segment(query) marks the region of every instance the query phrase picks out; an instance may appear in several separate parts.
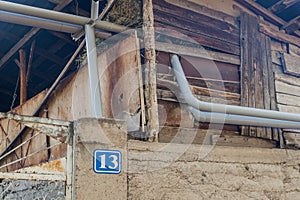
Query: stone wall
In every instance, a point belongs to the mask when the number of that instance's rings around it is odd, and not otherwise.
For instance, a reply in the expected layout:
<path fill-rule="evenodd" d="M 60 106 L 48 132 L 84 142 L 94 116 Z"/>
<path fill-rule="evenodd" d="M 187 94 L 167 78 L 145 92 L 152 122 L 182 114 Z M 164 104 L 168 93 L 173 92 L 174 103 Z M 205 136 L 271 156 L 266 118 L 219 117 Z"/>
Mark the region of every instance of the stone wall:
<path fill-rule="evenodd" d="M 128 166 L 129 172 L 128 177 L 129 183 L 128 199 L 225 199 L 299 199 L 300 195 L 300 151 L 276 149 L 243 148 L 231 147 L 216 147 L 211 151 L 210 147 L 205 148 L 198 145 L 185 146 L 177 144 L 173 144 L 171 148 L 168 144 L 141 143 L 143 142 L 130 141 L 129 146 L 129 161 Z M 210 152 L 205 158 L 201 159 L 207 152 Z M 185 147 L 187 151 L 183 151 Z"/>
<path fill-rule="evenodd" d="M 9 200 L 22 200 L 20 199 L 29 200 L 53 200 L 51 199 L 60 200 L 64 200 L 65 198 L 65 182 L 42 181 L 24 180 L 14 180 L 4 179 L 0 184 L 0 199 Z"/>

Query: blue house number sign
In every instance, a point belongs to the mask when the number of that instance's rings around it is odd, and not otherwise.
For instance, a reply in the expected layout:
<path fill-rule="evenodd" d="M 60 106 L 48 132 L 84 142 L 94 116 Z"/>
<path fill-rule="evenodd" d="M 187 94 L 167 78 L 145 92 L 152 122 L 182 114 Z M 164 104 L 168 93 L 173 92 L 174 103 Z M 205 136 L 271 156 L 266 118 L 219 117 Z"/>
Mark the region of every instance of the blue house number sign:
<path fill-rule="evenodd" d="M 93 169 L 95 173 L 102 174 L 119 174 L 121 171 L 121 161 L 122 159 L 121 152 L 116 150 L 109 150 L 97 149 L 94 151 L 93 158 Z"/>

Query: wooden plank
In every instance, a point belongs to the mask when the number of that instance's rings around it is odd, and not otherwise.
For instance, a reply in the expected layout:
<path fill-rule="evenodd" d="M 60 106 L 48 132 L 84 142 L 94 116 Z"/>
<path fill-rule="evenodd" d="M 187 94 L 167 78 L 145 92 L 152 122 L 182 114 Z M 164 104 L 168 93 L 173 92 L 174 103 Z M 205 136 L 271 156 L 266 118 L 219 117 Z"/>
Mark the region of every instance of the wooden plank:
<path fill-rule="evenodd" d="M 213 79 L 203 78 L 191 77 L 187 76 L 186 78 L 191 86 L 197 86 L 214 90 L 218 90 L 224 92 L 229 92 L 233 93 L 240 94 L 240 87 L 239 82 L 219 80 Z M 174 76 L 170 74 L 157 73 L 157 79 L 160 80 L 166 80 L 170 81 L 175 85 L 177 85 L 176 81 L 174 80 Z"/>
<path fill-rule="evenodd" d="M 232 44 L 227 42 L 223 41 L 204 35 L 197 34 L 185 29 L 181 29 L 180 27 L 172 26 L 174 25 L 170 24 L 163 23 L 159 21 L 155 21 L 155 27 L 158 28 L 162 28 L 167 30 L 172 30 L 165 36 L 167 36 L 167 41 L 177 42 L 175 41 L 179 39 L 181 39 L 181 43 L 182 39 L 177 35 L 173 35 L 171 31 L 176 31 L 189 37 L 193 39 L 197 43 L 206 47 L 207 47 L 218 50 L 228 53 L 236 55 L 239 55 L 240 53 L 239 45 Z M 159 37 L 155 40 L 157 40 L 161 42 L 165 42 L 161 40 L 164 38 L 163 37 Z"/>
<path fill-rule="evenodd" d="M 251 107 L 270 110 L 277 110 L 275 96 L 274 82 L 272 66 L 271 46 L 271 42 L 269 38 L 259 32 L 254 27 L 258 27 L 259 22 L 257 18 L 245 13 L 241 13 L 241 50 L 242 54 L 241 59 L 241 105 Z M 251 127 L 242 127 L 242 134 L 247 135 L 277 140 L 277 134 L 275 129 Z"/>
<path fill-rule="evenodd" d="M 249 87 L 249 91 L 248 95 L 249 105 L 247 106 L 255 108 L 257 103 L 256 98 L 256 81 L 257 57 L 257 47 L 258 49 L 257 42 L 258 37 L 257 30 L 252 27 L 257 27 L 258 21 L 259 20 L 255 17 L 250 15 L 248 15 L 248 19 L 247 23 L 248 27 L 248 39 L 249 47 L 248 51 L 249 55 L 248 59 L 249 59 L 248 71 L 249 75 L 249 83 L 248 81 Z M 249 132 L 250 136 L 259 136 L 261 135 L 257 135 L 257 127 L 249 127 Z"/>
<path fill-rule="evenodd" d="M 204 80 L 204 81 L 208 80 L 212 80 L 219 81 L 220 87 L 221 89 L 223 82 L 234 83 L 239 83 L 239 66 L 215 61 L 214 62 L 209 60 L 196 57 L 186 56 L 181 56 L 181 63 L 186 77 L 198 79 L 199 78 Z M 172 71 L 169 60 L 170 54 L 163 52 L 157 52 L 157 72 L 159 73 L 168 74 L 173 76 Z"/>
<path fill-rule="evenodd" d="M 239 36 L 239 31 L 238 27 L 231 24 L 225 21 L 224 18 L 220 20 L 220 19 L 215 18 L 215 14 L 214 17 L 213 17 L 203 14 L 200 11 L 196 12 L 190 9 L 180 6 L 176 6 L 176 5 L 169 2 L 163 1 L 165 0 L 159 0 L 161 1 L 156 0 L 154 3 L 153 7 L 155 10 L 159 10 L 165 13 L 174 14 L 172 15 L 178 16 L 184 19 L 203 25 L 207 27 L 212 27 L 222 33 L 223 32 L 230 33 L 234 35 Z M 215 10 L 216 13 L 219 12 Z"/>
<path fill-rule="evenodd" d="M 180 104 L 176 102 L 172 102 L 160 100 L 158 100 L 158 104 L 159 110 L 158 109 L 159 115 L 159 120 L 160 126 L 170 126 L 183 127 L 190 128 L 194 127 L 194 119 L 192 115 L 188 110 L 186 106 L 187 105 Z"/>
<path fill-rule="evenodd" d="M 249 53 L 248 51 L 250 43 L 249 42 L 249 27 L 247 23 L 249 16 L 244 13 L 242 13 L 240 18 L 240 22 L 241 36 L 240 35 L 241 41 L 241 62 L 240 73 L 241 93 L 241 106 L 245 106 L 248 107 L 249 105 L 249 101 L 248 97 L 249 93 L 249 87 L 248 83 L 250 82 L 249 71 L 249 67 L 248 67 L 250 64 Z M 241 135 L 249 135 L 249 127 L 245 126 L 241 126 Z"/>
<path fill-rule="evenodd" d="M 277 25 L 281 26 L 285 24 L 285 21 L 283 20 L 260 5 L 251 0 L 234 0 L 236 1 L 243 5 L 249 9 L 256 14 L 261 16 L 268 20 L 269 21 Z"/>
<path fill-rule="evenodd" d="M 285 9 L 286 9 L 298 2 L 300 1 L 297 0 L 279 0 L 279 1 L 267 9 L 270 11 L 274 13 L 279 13 Z"/>
<path fill-rule="evenodd" d="M 216 28 L 213 26 L 207 26 L 206 24 L 202 24 L 201 21 L 202 20 L 194 21 L 190 19 L 185 19 L 185 18 L 181 16 L 185 14 L 179 11 L 184 9 L 180 9 L 177 13 L 164 12 L 158 9 L 154 9 L 155 22 L 156 21 L 183 29 L 188 30 L 191 32 L 198 34 L 209 36 L 226 42 L 234 44 L 239 45 L 239 39 L 238 34 L 234 34 L 226 32 Z M 211 21 L 211 24 L 213 24 L 213 21 Z"/>
<path fill-rule="evenodd" d="M 286 30 L 287 33 L 292 33 L 300 28 L 300 16 L 298 16 L 294 18 L 287 23 L 283 26 L 280 28 Z"/>
<path fill-rule="evenodd" d="M 275 29 L 267 24 L 268 23 L 262 23 L 262 21 L 259 25 L 259 31 L 267 35 L 276 40 L 278 40 L 282 42 L 289 43 L 296 45 L 298 47 L 300 47 L 300 38 L 298 37 L 287 34 L 283 33 L 285 32 L 280 32 L 279 30 Z"/>
<path fill-rule="evenodd" d="M 287 105 L 279 104 L 278 105 L 279 111 L 286 112 L 294 113 L 298 113 L 299 115 L 300 111 L 300 107 Z"/>
<path fill-rule="evenodd" d="M 223 53 L 202 48 L 197 48 L 181 45 L 174 44 L 161 42 L 156 42 L 155 45 L 156 50 L 171 53 L 196 57 L 205 58 L 205 59 L 217 61 L 236 65 L 240 65 L 240 59 L 238 56 L 230 54 Z"/>
<path fill-rule="evenodd" d="M 30 78 L 30 76 L 32 64 L 34 52 L 36 41 L 37 40 L 33 40 L 32 44 L 31 42 L 29 57 L 27 69 L 26 76 L 26 85 L 28 85 L 28 82 Z"/>
<path fill-rule="evenodd" d="M 276 148 L 276 143 L 271 141 L 252 137 L 240 136 L 239 137 L 238 132 L 234 132 L 226 130 L 203 130 L 188 128 L 163 126 L 160 132 L 159 141 L 163 143 L 167 143 L 192 144 L 204 144 L 211 145 L 215 141 L 217 146 L 225 146 L 244 147 L 267 148 Z"/>
<path fill-rule="evenodd" d="M 239 71 L 238 66 L 230 64 L 217 62 L 213 62 L 205 59 L 202 59 L 194 57 L 187 56 L 183 56 L 182 58 L 181 56 L 181 63 L 186 76 L 195 77 L 203 77 L 203 78 L 220 80 L 229 81 L 234 81 L 239 82 Z"/>
<path fill-rule="evenodd" d="M 193 94 L 201 96 L 201 95 L 205 96 L 209 96 L 213 98 L 217 98 L 230 99 L 235 99 L 239 100 L 240 98 L 240 94 L 236 93 L 229 92 L 225 92 L 220 90 L 216 90 L 205 87 L 201 87 L 192 85 L 191 88 Z M 176 83 L 175 82 L 161 79 L 157 79 L 157 84 L 158 88 L 168 90 L 166 89 L 171 89 L 171 91 L 175 93 L 175 89 L 176 90 L 177 90 L 176 92 L 179 93 L 179 88 L 178 88 Z"/>
<path fill-rule="evenodd" d="M 280 81 L 287 84 L 294 86 L 296 86 L 300 87 L 300 79 L 296 77 L 287 75 L 279 72 L 275 72 L 275 80 Z"/>
<path fill-rule="evenodd" d="M 273 49 L 271 53 L 272 55 L 272 62 L 277 65 L 281 65 L 282 64 L 281 61 L 280 54 L 279 56 L 280 52 L 278 51 L 273 51 Z"/>
<path fill-rule="evenodd" d="M 295 56 L 285 53 L 283 53 L 283 58 L 282 62 L 283 66 L 283 69 L 285 73 L 293 75 L 300 76 L 300 56 Z"/>
<path fill-rule="evenodd" d="M 292 44 L 289 44 L 289 53 L 293 55 L 300 56 L 300 47 L 298 47 Z"/>
<path fill-rule="evenodd" d="M 201 95 L 195 95 L 198 99 L 207 102 L 211 102 L 224 104 L 235 105 L 240 105 L 240 100 L 236 98 L 228 98 L 226 99 L 222 98 L 212 97 Z M 171 91 L 158 88 L 157 91 L 158 100 L 159 99 L 175 102 L 185 103 L 185 102 L 184 98 L 180 95 L 176 95 L 172 92 Z"/>
<path fill-rule="evenodd" d="M 265 37 L 266 45 L 266 49 L 267 65 L 268 75 L 267 75 L 269 78 L 269 90 L 271 107 L 269 108 L 272 110 L 278 110 L 278 108 L 276 98 L 275 80 L 273 66 L 272 61 L 271 44 L 271 40 L 269 37 L 263 36 L 261 37 Z M 279 141 L 280 145 L 280 147 L 284 147 L 281 145 L 283 145 L 282 134 L 281 129 L 277 129 L 273 128 L 272 131 L 272 136 L 273 140 L 278 141 Z"/>
<path fill-rule="evenodd" d="M 276 91 L 281 93 L 288 94 L 296 96 L 299 96 L 300 98 L 300 94 L 299 92 L 300 88 L 299 86 L 291 85 L 287 83 L 283 82 L 279 80 L 277 80 L 276 82 L 275 80 Z M 300 84 L 300 79 L 299 82 Z"/>
<path fill-rule="evenodd" d="M 20 104 L 23 104 L 27 99 L 27 88 L 26 71 L 26 54 L 24 50 L 22 48 L 21 50 L 19 50 L 20 67 L 19 65 L 20 72 Z"/>
<path fill-rule="evenodd" d="M 258 49 L 259 49 L 257 57 L 261 56 L 262 54 L 261 59 L 258 60 L 259 64 L 257 69 L 258 75 L 257 79 L 258 83 L 255 87 L 260 88 L 256 90 L 256 94 L 258 94 L 261 99 L 255 99 L 258 100 L 258 108 L 266 109 L 267 110 L 271 110 L 270 89 L 270 83 L 268 65 L 268 56 L 264 56 L 266 55 L 266 40 L 265 35 L 261 34 L 259 38 L 260 44 L 259 42 Z M 260 131 L 260 137 L 272 139 L 272 130 L 269 128 L 257 128 L 257 131 Z"/>
<path fill-rule="evenodd" d="M 145 95 L 146 105 L 148 116 L 148 135 L 150 140 L 154 141 L 158 141 L 158 131 L 159 127 L 158 112 L 157 98 L 156 87 L 156 65 L 155 42 L 154 22 L 153 9 L 153 5 L 152 0 L 143 0 L 143 26 L 144 34 L 145 56 Z"/>
<path fill-rule="evenodd" d="M 184 8 L 188 10 L 193 11 L 197 13 L 200 13 L 207 16 L 223 21 L 231 24 L 237 27 L 238 27 L 238 23 L 236 18 L 233 16 L 217 10 L 216 9 L 212 9 L 207 6 L 200 5 L 199 3 L 190 1 L 174 0 L 166 0 L 168 3 Z M 155 0 L 158 1 L 160 0 Z"/>
<path fill-rule="evenodd" d="M 277 93 L 277 99 L 278 103 L 279 103 L 286 105 L 295 106 L 300 106 L 300 97 L 298 96 L 291 95 L 287 94 Z"/>

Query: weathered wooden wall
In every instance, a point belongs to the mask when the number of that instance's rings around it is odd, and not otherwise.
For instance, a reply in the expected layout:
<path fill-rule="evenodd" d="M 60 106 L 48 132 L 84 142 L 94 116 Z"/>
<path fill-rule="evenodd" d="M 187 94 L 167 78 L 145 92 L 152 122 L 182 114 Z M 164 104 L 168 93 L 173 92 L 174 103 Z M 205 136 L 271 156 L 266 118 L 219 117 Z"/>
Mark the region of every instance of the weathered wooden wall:
<path fill-rule="evenodd" d="M 114 118 L 127 120 L 129 116 L 136 115 L 138 119 L 140 116 L 139 110 L 141 109 L 140 89 L 141 83 L 140 72 L 141 68 L 140 63 L 139 45 L 136 33 L 123 38 L 114 38 L 116 43 L 110 42 L 108 49 L 98 55 L 98 59 L 99 75 L 101 88 L 103 115 L 106 118 Z M 42 116 L 57 119 L 72 121 L 81 118 L 93 116 L 90 101 L 90 93 L 88 77 L 88 69 L 86 64 L 79 69 L 77 73 L 70 76 L 63 80 L 47 104 Z M 38 150 L 54 145 L 60 141 L 47 137 L 43 134 L 40 134 L 15 152 L 1 161 L 1 165 L 23 157 Z M 25 160 L 9 166 L 1 170 L 10 171 L 23 167 L 59 158 L 66 156 L 66 144 L 60 144 L 55 147 L 37 154 L 32 157 Z M 6 142 L 12 138 L 20 131 L 22 127 L 13 121 L 1 120 L 0 125 L 0 132 L 1 142 L 0 149 L 2 153 L 6 148 Z M 44 98 L 45 91 L 29 101 L 12 111 L 19 114 L 32 115 L 41 100 Z M 17 141 L 14 146 L 15 147 L 26 139 L 32 136 L 35 132 L 29 130 L 26 134 L 22 135 Z M 9 137 L 5 138 L 8 133 Z"/>
<path fill-rule="evenodd" d="M 224 145 L 245 146 L 255 144 L 261 146 L 272 146 L 274 144 L 246 137 L 245 138 L 239 137 L 239 127 L 226 125 L 223 127 L 213 124 L 203 123 L 194 122 L 194 119 L 188 111 L 179 90 L 172 71 L 170 63 L 170 54 L 177 54 L 181 56 L 181 63 L 192 90 L 197 98 L 209 102 L 214 102 L 233 105 L 241 105 L 240 82 L 240 67 L 241 63 L 240 42 L 240 28 L 237 13 L 233 13 L 232 9 L 227 10 L 229 13 L 221 12 L 217 8 L 212 9 L 198 2 L 188 1 L 166 0 L 162 1 L 157 0 L 153 2 L 156 36 L 157 64 L 157 74 L 160 124 L 161 128 L 159 137 L 159 141 L 164 142 L 171 142 L 183 143 L 190 142 L 191 137 L 196 137 L 191 141 L 194 143 L 214 143 L 215 135 L 222 133 L 217 144 Z M 209 129 L 211 139 L 205 142 L 205 136 Z M 193 135 L 195 128 L 201 128 Z M 227 2 L 232 6 L 234 2 Z"/>
<path fill-rule="evenodd" d="M 300 113 L 300 76 L 299 70 L 300 64 L 300 48 L 291 44 L 278 41 L 279 40 L 272 40 L 271 46 L 272 50 L 272 56 L 273 68 L 275 75 L 275 84 L 276 96 L 277 104 L 279 111 L 295 113 Z M 295 130 L 283 129 L 283 136 L 285 140 L 285 145 L 292 147 L 300 148 L 300 130 Z"/>

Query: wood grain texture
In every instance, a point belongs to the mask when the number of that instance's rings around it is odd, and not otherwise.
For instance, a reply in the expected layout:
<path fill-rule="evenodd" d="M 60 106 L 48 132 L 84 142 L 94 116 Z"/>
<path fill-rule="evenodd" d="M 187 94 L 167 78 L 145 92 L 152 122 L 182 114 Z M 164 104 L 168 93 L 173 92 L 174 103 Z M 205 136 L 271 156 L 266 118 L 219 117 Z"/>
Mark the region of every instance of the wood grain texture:
<path fill-rule="evenodd" d="M 274 85 L 274 77 L 272 67 L 271 42 L 269 37 L 262 34 L 258 31 L 259 19 L 246 13 L 242 13 L 241 16 L 241 70 L 240 74 L 241 76 L 241 105 L 243 106 L 271 110 L 277 110 Z M 276 129 L 249 127 L 242 127 L 242 134 L 245 135 L 277 140 L 278 140 L 278 134 Z"/>
<path fill-rule="evenodd" d="M 239 28 L 227 22 L 224 17 L 223 20 L 214 18 L 208 15 L 203 14 L 200 12 L 196 12 L 187 8 L 188 7 L 175 5 L 176 3 L 164 1 L 154 1 L 154 15 L 155 27 L 163 28 L 170 30 L 166 35 L 170 37 L 172 36 L 174 41 L 174 35 L 170 32 L 177 31 L 191 38 L 195 41 L 201 45 L 225 52 L 231 54 L 238 55 L 240 54 L 239 43 Z M 193 4 L 195 3 L 187 2 Z M 214 11 L 217 13 L 219 11 Z"/>
<path fill-rule="evenodd" d="M 300 56 L 296 56 L 285 53 L 283 53 L 282 58 L 282 62 L 284 73 L 297 76 L 300 76 Z"/>

